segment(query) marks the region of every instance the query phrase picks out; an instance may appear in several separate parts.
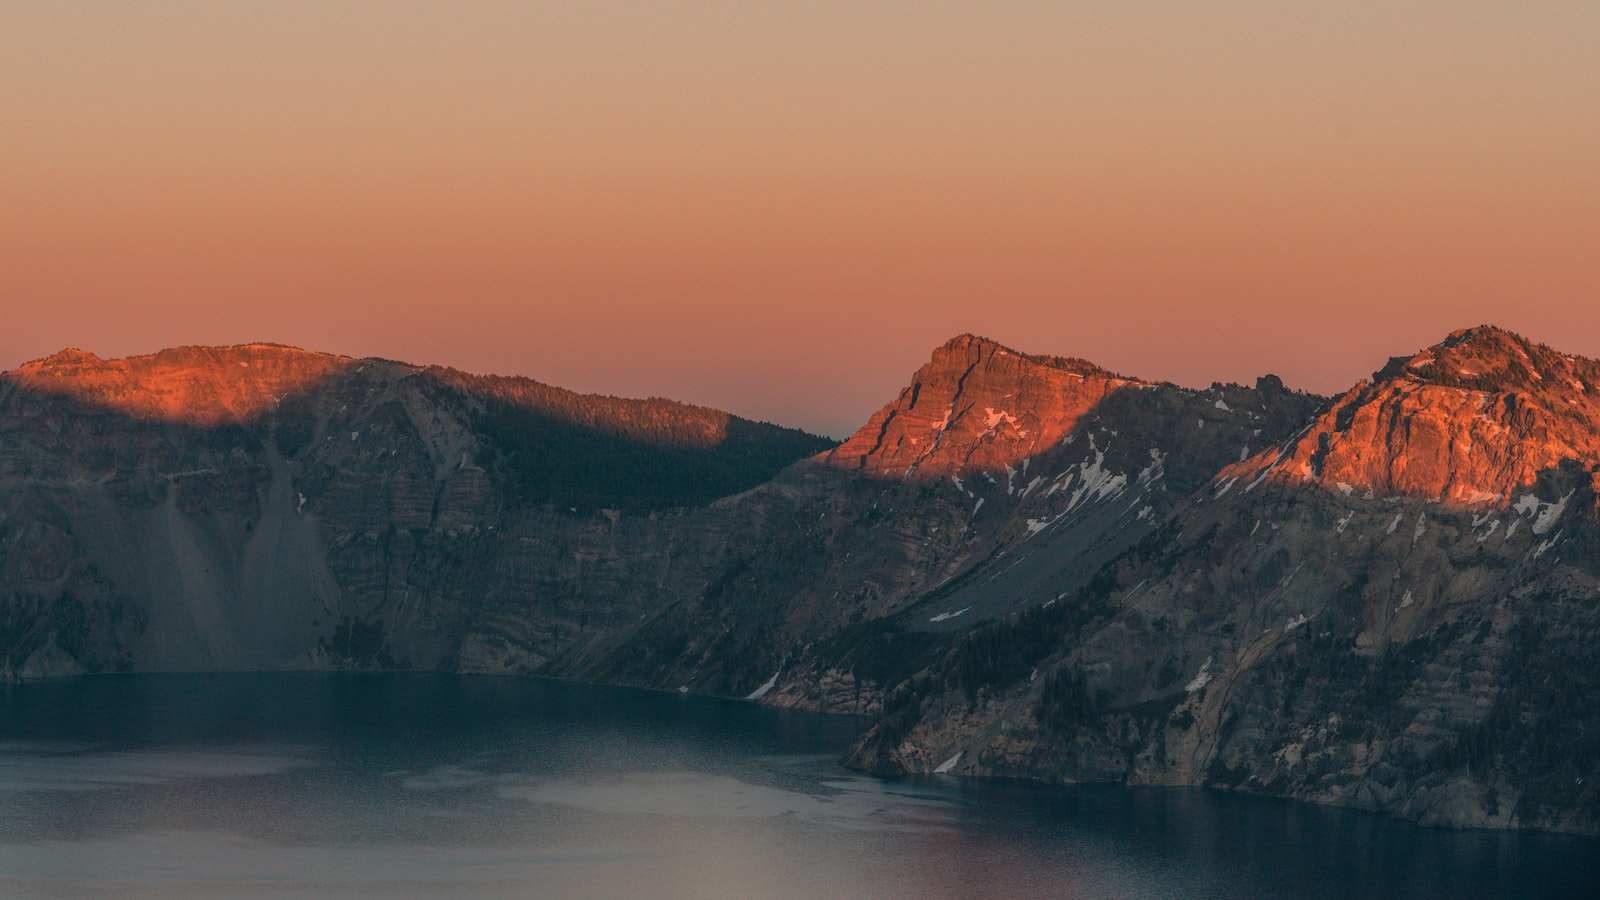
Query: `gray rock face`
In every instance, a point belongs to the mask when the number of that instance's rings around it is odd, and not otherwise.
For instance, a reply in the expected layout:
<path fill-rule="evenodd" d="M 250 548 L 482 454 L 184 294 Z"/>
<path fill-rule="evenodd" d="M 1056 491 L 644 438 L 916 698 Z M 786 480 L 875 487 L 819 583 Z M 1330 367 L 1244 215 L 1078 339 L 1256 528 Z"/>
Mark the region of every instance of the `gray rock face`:
<path fill-rule="evenodd" d="M 1547 415 L 1553 401 L 1522 395 L 1539 377 L 1461 385 L 1416 376 L 1418 366 L 1398 365 L 1380 383 L 1354 391 L 1307 430 L 1195 491 L 1149 536 L 1074 592 L 972 634 L 886 697 L 884 718 L 854 754 L 855 765 L 883 771 L 933 771 L 1064 780 L 1208 785 L 1384 811 L 1430 824 L 1525 827 L 1593 833 L 1600 829 L 1600 711 L 1591 700 L 1600 684 L 1600 545 L 1593 447 L 1598 423 L 1580 413 Z M 1524 460 L 1561 448 L 1547 468 L 1527 476 L 1485 465 L 1472 448 L 1431 436 L 1480 428 L 1494 438 L 1485 458 Z M 1517 360 L 1544 360 L 1546 372 L 1592 371 L 1592 365 L 1492 333 L 1485 336 Z M 1319 443 L 1336 451 L 1299 470 L 1285 464 Z M 1448 360 L 1474 336 L 1466 332 L 1426 355 Z M 1490 372 L 1508 368 L 1480 347 L 1472 362 Z M 1464 409 L 1483 420 L 1456 425 L 1439 408 Z M 1356 428 L 1364 421 L 1386 421 L 1390 439 Z M 1534 413 L 1496 418 L 1486 411 L 1509 408 Z M 1585 390 L 1574 377 L 1562 382 L 1563 395 Z M 1381 483 L 1363 483 L 1360 471 L 1380 473 Z M 1291 477 L 1272 477 L 1278 463 Z"/>
<path fill-rule="evenodd" d="M 1600 710 L 1594 706 L 1600 633 L 1600 438 L 1589 397 L 1597 367 L 1492 329 L 1475 329 L 1388 368 L 1336 401 L 1285 390 L 1276 378 L 1197 391 L 1115 375 L 1078 360 L 1029 356 L 968 335 L 940 347 L 907 388 L 843 445 L 683 404 L 582 396 L 530 382 L 269 347 L 189 348 L 110 362 L 73 350 L 0 376 L 0 644 L 7 678 L 110 671 L 388 667 L 544 675 L 702 692 L 876 718 L 849 762 L 873 770 L 1207 785 L 1380 810 L 1432 823 L 1600 831 Z"/>
<path fill-rule="evenodd" d="M 741 545 L 745 521 L 668 501 L 693 501 L 760 484 L 793 460 L 831 446 L 822 439 L 681 404 L 582 397 L 521 379 L 486 379 L 378 360 L 356 360 L 263 345 L 232 348 L 189 348 L 115 362 L 72 351 L 0 376 L 0 639 L 11 676 L 59 671 L 62 653 L 88 672 L 385 666 L 500 672 L 541 672 L 558 660 L 576 666 L 678 597 L 698 590 Z M 562 476 L 547 495 L 549 469 Z"/>

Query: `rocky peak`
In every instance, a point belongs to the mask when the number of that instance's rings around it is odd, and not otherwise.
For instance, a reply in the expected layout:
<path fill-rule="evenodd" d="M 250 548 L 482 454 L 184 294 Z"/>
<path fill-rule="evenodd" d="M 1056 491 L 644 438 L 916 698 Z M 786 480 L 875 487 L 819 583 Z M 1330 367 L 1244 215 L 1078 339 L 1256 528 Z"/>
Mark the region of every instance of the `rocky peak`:
<path fill-rule="evenodd" d="M 829 464 L 884 478 L 928 480 L 970 472 L 1002 470 L 1061 442 L 1082 417 L 1118 389 L 1144 383 L 1116 375 L 1083 360 L 1022 354 L 985 338 L 965 333 L 940 346 L 895 400 L 878 411 L 861 430 L 825 457 Z"/>
<path fill-rule="evenodd" d="M 141 418 L 204 425 L 243 421 L 264 413 L 289 394 L 302 391 L 359 361 L 355 359 L 271 344 L 248 344 L 226 347 L 178 347 L 147 355 L 105 360 L 83 350 L 69 349 L 18 367 L 0 378 L 29 389 Z"/>
<path fill-rule="evenodd" d="M 1373 376 L 1375 382 L 1404 381 L 1492 393 L 1538 394 L 1547 398 L 1571 402 L 1574 398 L 1600 388 L 1600 364 L 1588 359 L 1566 355 L 1499 328 L 1488 325 L 1454 331 L 1445 340 L 1410 357 L 1397 357 Z"/>
<path fill-rule="evenodd" d="M 1575 464 L 1589 473 L 1600 488 L 1600 362 L 1561 353 L 1491 325 L 1455 331 L 1443 341 L 1408 357 L 1396 357 L 1369 382 L 1362 382 L 1335 401 L 1308 429 L 1281 448 L 1264 452 L 1221 473 L 1220 480 L 1315 482 L 1334 489 L 1416 497 L 1464 505 L 1510 505 L 1516 492 L 1534 484 L 1540 473 Z"/>

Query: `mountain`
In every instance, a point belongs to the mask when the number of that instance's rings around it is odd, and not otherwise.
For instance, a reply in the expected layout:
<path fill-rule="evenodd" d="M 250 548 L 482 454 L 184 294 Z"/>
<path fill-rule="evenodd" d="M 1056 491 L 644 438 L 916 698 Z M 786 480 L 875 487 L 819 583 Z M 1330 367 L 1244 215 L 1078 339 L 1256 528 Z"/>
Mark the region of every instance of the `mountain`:
<path fill-rule="evenodd" d="M 724 535 L 701 525 L 672 531 L 651 524 L 657 515 L 679 522 L 716 497 L 753 488 L 793 461 L 832 446 L 825 439 L 684 404 L 577 395 L 524 379 L 488 378 L 376 359 L 360 360 L 264 344 L 224 348 L 181 348 L 110 362 L 71 350 L 0 375 L 0 640 L 7 672 L 22 676 L 80 671 L 296 668 L 374 664 L 498 670 L 505 622 L 538 621 L 516 637 L 523 657 L 537 660 L 603 630 L 601 622 L 635 621 L 657 590 L 689 590 L 673 578 L 701 579 L 691 562 L 718 558 Z M 622 549 L 628 573 L 591 571 Z"/>
<path fill-rule="evenodd" d="M 1600 713 L 1590 701 L 1600 680 L 1600 365 L 1482 326 L 1390 363 L 1336 399 L 1289 391 L 1274 377 L 1198 390 L 1114 374 L 1081 360 L 1024 354 L 969 334 L 939 346 L 901 392 L 843 444 L 685 404 L 581 395 L 531 381 L 262 345 L 180 349 L 117 361 L 71 350 L 0 375 L 0 642 L 9 678 L 105 671 L 391 667 L 551 676 L 743 697 L 779 705 L 872 717 L 849 763 L 872 771 L 1209 786 L 1373 809 L 1430 823 L 1600 832 Z"/>
<path fill-rule="evenodd" d="M 1373 378 L 1344 394 L 1310 426 L 1306 434 L 1276 454 L 1262 454 L 1224 473 L 1225 478 L 1254 482 L 1264 479 L 1434 500 L 1457 506 L 1507 506 L 1542 473 L 1570 461 L 1588 465 L 1600 458 L 1600 362 L 1556 353 L 1503 330 L 1482 327 L 1455 332 L 1441 343 L 1409 358 L 1396 358 Z"/>
<path fill-rule="evenodd" d="M 1122 388 L 1146 384 L 1112 374 L 1082 360 L 1025 355 L 967 333 L 936 349 L 930 362 L 919 369 L 906 389 L 828 457 L 830 463 L 881 478 L 929 481 L 945 477 L 1002 471 L 1051 448 L 1070 435 L 1081 420 L 1110 395 Z"/>
<path fill-rule="evenodd" d="M 1390 812 L 1431 824 L 1512 826 L 1595 832 L 1600 826 L 1600 713 L 1589 700 L 1600 683 L 1600 534 L 1596 514 L 1600 421 L 1591 399 L 1597 363 L 1560 354 L 1494 328 L 1460 332 L 1409 359 L 1398 360 L 1332 403 L 1289 439 L 1222 470 L 1147 537 L 1074 592 L 974 632 L 890 694 L 882 720 L 855 753 L 855 764 L 869 769 L 1216 786 Z"/>
<path fill-rule="evenodd" d="M 902 393 L 836 450 L 795 464 L 763 487 L 717 505 L 726 517 L 753 523 L 740 529 L 748 543 L 732 552 L 725 568 L 695 595 L 677 598 L 606 658 L 560 674 L 741 696 L 758 692 L 765 701 L 817 710 L 875 713 L 886 691 L 973 624 L 1045 600 L 1088 580 L 1105 562 L 1149 533 L 1178 500 L 1230 461 L 1287 437 L 1325 399 L 1288 391 L 1274 378 L 1253 389 L 1228 385 L 1200 391 L 1127 379 L 1079 362 L 1023 355 L 969 334 L 940 347 Z"/>

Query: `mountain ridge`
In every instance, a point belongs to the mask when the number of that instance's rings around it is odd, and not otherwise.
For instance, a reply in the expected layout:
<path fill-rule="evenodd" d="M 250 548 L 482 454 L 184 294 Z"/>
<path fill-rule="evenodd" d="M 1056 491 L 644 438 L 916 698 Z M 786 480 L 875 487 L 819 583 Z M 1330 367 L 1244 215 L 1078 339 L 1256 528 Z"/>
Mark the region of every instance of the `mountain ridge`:
<path fill-rule="evenodd" d="M 1320 484 L 1336 489 L 1420 497 L 1464 506 L 1485 505 L 1508 506 L 1545 471 L 1571 460 L 1590 470 L 1593 483 L 1600 488 L 1600 362 L 1553 351 L 1502 329 L 1483 326 L 1455 331 L 1443 341 L 1408 357 L 1396 357 L 1373 377 L 1346 392 L 1296 440 L 1274 453 L 1266 451 L 1219 474 L 1230 484 L 1244 482 L 1246 491 L 1265 479 Z"/>
<path fill-rule="evenodd" d="M 0 376 L 0 643 L 9 678 L 150 669 L 401 667 L 558 677 L 700 692 L 873 718 L 849 763 L 874 771 L 1202 785 L 1368 808 L 1431 823 L 1599 832 L 1600 714 L 1581 700 L 1600 687 L 1600 516 L 1595 464 L 1594 363 L 1482 326 L 1390 363 L 1335 399 L 1287 390 L 1276 377 L 1198 390 L 1117 375 L 1083 360 L 1025 354 L 967 333 L 943 343 L 894 398 L 842 444 L 672 401 L 593 397 L 521 379 L 313 353 L 308 387 L 266 361 L 306 352 L 260 345 L 166 350 L 164 374 L 142 395 L 112 363 L 72 350 Z"/>

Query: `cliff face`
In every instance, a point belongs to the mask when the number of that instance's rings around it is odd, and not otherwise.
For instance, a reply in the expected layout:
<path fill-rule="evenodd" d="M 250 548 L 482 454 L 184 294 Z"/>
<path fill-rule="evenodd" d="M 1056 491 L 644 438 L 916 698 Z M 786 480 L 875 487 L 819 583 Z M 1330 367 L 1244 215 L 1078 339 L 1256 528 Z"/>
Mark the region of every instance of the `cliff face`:
<path fill-rule="evenodd" d="M 1600 362 L 1564 355 L 1490 326 L 1454 332 L 1447 340 L 1412 357 L 1393 360 L 1389 366 L 1338 399 L 1300 438 L 1274 453 L 1263 453 L 1224 472 L 1224 478 L 1250 484 L 1265 480 L 1436 500 L 1458 505 L 1508 506 L 1544 472 L 1570 460 L 1600 474 Z"/>
<path fill-rule="evenodd" d="M 86 407 L 97 407 L 138 420 L 209 426 L 250 421 L 270 412 L 285 398 L 299 394 L 358 362 L 350 358 L 270 344 L 252 344 L 232 347 L 185 347 L 166 350 L 156 354 L 108 361 L 81 350 L 65 350 L 50 357 L 25 364 L 4 376 L 13 387 L 74 400 Z"/>
<path fill-rule="evenodd" d="M 113 362 L 70 351 L 0 376 L 0 639 L 9 674 L 86 670 L 177 670 L 397 665 L 478 671 L 528 671 L 638 622 L 663 593 L 688 592 L 742 539 L 730 534 L 739 522 L 707 523 L 705 501 L 763 483 L 786 464 L 830 445 L 819 438 L 681 404 L 582 397 L 522 379 L 483 379 L 382 360 L 358 360 L 252 344 L 234 348 L 187 348 Z"/>
<path fill-rule="evenodd" d="M 940 347 L 903 392 L 843 445 L 681 403 L 582 396 L 533 382 L 264 346 L 192 348 L 109 362 L 73 350 L 0 376 L 0 643 L 10 678 L 118 671 L 404 666 L 455 671 L 540 674 L 711 693 L 878 718 L 851 761 L 870 770 L 1216 786 L 1382 810 L 1428 822 L 1600 832 L 1600 710 L 1591 702 L 1600 678 L 1599 365 L 1481 327 L 1399 360 L 1335 400 L 1287 391 L 1277 379 L 1194 390 L 1120 377 L 1079 361 L 1025 355 L 967 335 Z"/>
<path fill-rule="evenodd" d="M 1082 360 L 1024 355 L 974 335 L 962 335 L 939 347 L 897 399 L 876 413 L 863 428 L 827 456 L 830 464 L 877 477 L 928 481 L 950 476 L 1002 471 L 1051 448 L 1071 434 L 1080 421 L 1111 394 L 1124 387 L 1150 387 L 1140 382 L 1116 376 Z"/>
<path fill-rule="evenodd" d="M 760 691 L 764 701 L 813 709 L 872 713 L 880 709 L 885 690 L 916 671 L 972 626 L 1049 600 L 1088 581 L 1109 560 L 1151 532 L 1182 498 L 1228 463 L 1285 439 L 1324 399 L 1285 390 L 1272 378 L 1255 388 L 1220 385 L 1203 392 L 1121 378 L 1081 363 L 1024 355 L 968 335 L 940 347 L 897 399 L 835 451 L 797 464 L 760 489 L 717 504 L 726 515 L 771 523 L 755 541 L 735 551 L 705 590 L 682 598 L 606 659 L 573 674 L 586 677 L 743 695 Z"/>
<path fill-rule="evenodd" d="M 885 717 L 857 751 L 855 764 L 879 770 L 1208 785 L 1386 811 L 1433 824 L 1531 827 L 1592 832 L 1600 828 L 1600 714 L 1590 702 L 1600 664 L 1600 540 L 1594 474 L 1600 422 L 1588 400 L 1594 362 L 1562 355 L 1493 329 L 1475 329 L 1391 366 L 1336 401 L 1292 439 L 1229 468 L 1186 499 L 1158 529 L 1077 591 L 971 634 L 887 697 Z"/>

